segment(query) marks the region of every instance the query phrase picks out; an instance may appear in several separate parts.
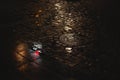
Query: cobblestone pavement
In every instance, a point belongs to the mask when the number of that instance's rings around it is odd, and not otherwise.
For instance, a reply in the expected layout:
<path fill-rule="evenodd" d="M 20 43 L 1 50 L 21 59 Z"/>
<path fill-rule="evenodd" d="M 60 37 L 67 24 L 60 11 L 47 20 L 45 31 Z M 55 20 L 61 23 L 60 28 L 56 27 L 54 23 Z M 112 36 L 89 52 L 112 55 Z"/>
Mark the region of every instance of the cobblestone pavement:
<path fill-rule="evenodd" d="M 112 23 L 109 24 L 109 20 L 107 19 L 107 23 L 104 23 L 105 25 L 101 25 L 100 21 L 100 15 L 98 11 L 96 0 L 30 0 L 23 0 L 25 1 L 20 1 L 18 2 L 16 7 L 13 11 L 15 15 L 15 19 L 12 15 L 10 16 L 16 20 L 14 22 L 10 21 L 8 22 L 10 23 L 3 25 L 2 23 L 2 26 L 10 26 L 9 30 L 7 28 L 5 32 L 1 33 L 5 36 L 2 37 L 4 38 L 6 42 L 4 46 L 4 51 L 9 54 L 3 54 L 3 56 L 6 56 L 6 61 L 3 57 L 4 62 L 3 63 L 11 68 L 6 68 L 5 72 L 8 72 L 11 76 L 16 77 L 13 75 L 17 75 L 15 80 L 19 80 L 25 78 L 25 80 L 81 80 L 99 80 L 97 79 L 103 80 L 105 74 L 106 76 L 111 75 L 113 70 L 111 69 L 114 63 L 113 62 L 118 58 L 111 58 L 116 56 L 117 55 L 117 49 L 114 48 L 116 47 L 111 47 L 111 45 L 114 46 L 112 42 L 115 41 L 111 38 L 112 30 L 111 33 L 106 31 L 110 30 L 110 28 L 108 28 Z M 105 28 L 107 24 L 108 27 L 105 30 Z M 102 17 L 106 17 L 102 19 L 105 19 L 107 17 L 105 16 Z M 8 34 L 3 34 L 6 32 Z M 10 37 L 10 34 L 8 33 L 12 33 Z M 116 54 L 112 54 L 112 53 L 116 53 Z M 114 75 L 114 77 L 116 76 L 118 75 Z M 107 35 L 109 34 L 110 36 Z M 7 50 L 6 48 L 7 45 Z"/>

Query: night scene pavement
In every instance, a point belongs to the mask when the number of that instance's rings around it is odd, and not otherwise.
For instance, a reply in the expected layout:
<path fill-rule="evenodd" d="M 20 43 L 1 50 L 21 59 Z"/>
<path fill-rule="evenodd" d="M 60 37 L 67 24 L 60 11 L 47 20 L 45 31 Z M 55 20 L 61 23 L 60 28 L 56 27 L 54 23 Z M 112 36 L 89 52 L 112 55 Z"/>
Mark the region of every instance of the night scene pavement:
<path fill-rule="evenodd" d="M 53 1 L 47 0 L 34 0 L 28 1 L 30 0 L 22 1 L 24 0 L 18 1 L 12 1 L 7 3 L 3 2 L 5 5 L 9 4 L 8 7 L 3 6 L 0 17 L 2 18 L 1 26 L 0 30 L 2 38 L 2 54 L 1 58 L 2 60 L 1 71 L 3 79 L 6 80 L 10 79 L 13 80 L 117 80 L 119 77 L 119 56 L 120 49 L 119 51 L 118 43 L 119 39 L 118 38 L 119 32 L 117 28 L 112 26 L 117 26 L 118 23 L 115 17 L 118 16 L 117 10 L 117 6 L 112 0 L 108 3 L 107 1 L 81 0 L 51 0 Z"/>

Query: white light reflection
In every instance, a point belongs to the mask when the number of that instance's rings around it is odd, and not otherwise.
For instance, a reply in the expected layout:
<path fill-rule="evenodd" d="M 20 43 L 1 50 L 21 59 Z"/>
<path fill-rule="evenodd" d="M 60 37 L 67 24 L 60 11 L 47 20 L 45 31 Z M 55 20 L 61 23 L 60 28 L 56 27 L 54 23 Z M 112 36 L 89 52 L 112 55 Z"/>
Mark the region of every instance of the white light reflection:
<path fill-rule="evenodd" d="M 61 7 L 60 3 L 56 3 L 55 5 L 55 9 L 58 9 L 56 10 L 61 9 Z"/>
<path fill-rule="evenodd" d="M 66 45 L 73 46 L 73 45 L 77 45 L 77 40 L 74 35 L 73 33 L 67 33 L 69 34 L 64 34 L 60 36 L 60 41 Z"/>
<path fill-rule="evenodd" d="M 72 53 L 72 48 L 71 47 L 67 47 L 65 48 L 66 52 L 71 53 Z"/>
<path fill-rule="evenodd" d="M 29 52 L 33 60 L 33 62 L 31 62 L 32 65 L 37 68 L 39 67 L 41 62 L 42 62 L 41 56 L 39 55 L 43 52 L 41 51 L 42 49 L 42 44 L 39 42 L 33 42 L 33 44 L 32 49 L 29 49 Z"/>
<path fill-rule="evenodd" d="M 33 49 L 33 50 L 42 49 L 42 44 L 41 43 L 33 42 L 33 47 L 32 45 Z"/>
<path fill-rule="evenodd" d="M 68 26 L 66 26 L 63 28 L 67 31 L 73 30 L 72 29 L 72 28 Z"/>

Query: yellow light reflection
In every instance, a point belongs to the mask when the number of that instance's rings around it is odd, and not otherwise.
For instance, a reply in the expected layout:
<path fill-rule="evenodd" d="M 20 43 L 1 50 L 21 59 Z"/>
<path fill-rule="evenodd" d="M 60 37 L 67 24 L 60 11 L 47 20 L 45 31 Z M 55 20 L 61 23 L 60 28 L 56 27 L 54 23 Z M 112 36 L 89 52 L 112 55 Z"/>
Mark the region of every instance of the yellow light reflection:
<path fill-rule="evenodd" d="M 18 63 L 16 64 L 21 66 L 18 66 L 18 69 L 21 71 L 25 71 L 27 67 L 27 64 L 23 64 L 26 62 L 26 58 L 24 57 L 26 57 L 28 52 L 27 51 L 27 44 L 23 43 L 19 43 L 16 47 L 15 52 L 15 57 L 17 62 Z M 22 64 L 23 65 L 21 65 L 21 64 Z"/>
<path fill-rule="evenodd" d="M 25 71 L 27 68 L 28 64 L 23 64 L 25 65 L 21 65 L 20 67 L 17 68 L 21 71 Z"/>

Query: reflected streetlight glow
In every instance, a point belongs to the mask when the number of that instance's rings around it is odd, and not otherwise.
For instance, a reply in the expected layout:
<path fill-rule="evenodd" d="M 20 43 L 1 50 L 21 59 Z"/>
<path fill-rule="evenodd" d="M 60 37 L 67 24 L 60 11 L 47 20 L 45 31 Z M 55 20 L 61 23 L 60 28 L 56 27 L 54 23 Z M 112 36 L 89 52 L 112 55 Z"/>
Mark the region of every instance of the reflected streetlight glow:
<path fill-rule="evenodd" d="M 19 70 L 22 71 L 26 70 L 27 66 L 27 64 L 23 65 L 20 64 L 22 64 L 26 62 L 25 56 L 26 58 L 27 54 L 27 45 L 24 43 L 19 43 L 16 47 L 15 53 L 15 57 L 18 63 L 19 61 L 19 64 L 17 65 L 22 65 L 18 67 Z"/>
<path fill-rule="evenodd" d="M 42 45 L 36 42 L 33 42 L 33 46 L 31 46 L 26 43 L 19 42 L 21 43 L 17 44 L 17 46 L 15 48 L 15 53 L 14 53 L 17 64 L 17 66 L 18 70 L 23 72 L 31 68 L 35 68 L 33 69 L 38 70 L 36 69 L 40 67 L 40 64 L 42 60 L 40 56 L 40 53 L 43 53 L 41 51 Z M 28 47 L 33 47 L 31 49 Z"/>
<path fill-rule="evenodd" d="M 67 47 L 65 48 L 66 52 L 71 53 L 72 53 L 72 48 L 71 47 Z"/>
<path fill-rule="evenodd" d="M 67 31 L 73 30 L 72 29 L 72 28 L 67 26 L 66 26 L 63 28 Z"/>

